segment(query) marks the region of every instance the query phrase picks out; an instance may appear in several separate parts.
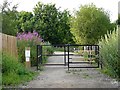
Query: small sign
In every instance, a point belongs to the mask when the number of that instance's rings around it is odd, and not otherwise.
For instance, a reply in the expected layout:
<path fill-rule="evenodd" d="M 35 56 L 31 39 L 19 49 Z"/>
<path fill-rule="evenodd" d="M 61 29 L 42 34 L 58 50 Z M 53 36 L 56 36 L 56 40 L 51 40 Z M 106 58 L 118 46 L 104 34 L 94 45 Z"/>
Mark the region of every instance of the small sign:
<path fill-rule="evenodd" d="M 30 57 L 30 48 L 28 47 L 26 47 L 25 52 L 25 57 Z"/>
<path fill-rule="evenodd" d="M 31 67 L 30 56 L 30 47 L 25 47 L 25 51 L 26 63 L 26 67 L 29 68 Z"/>
<path fill-rule="evenodd" d="M 25 57 L 30 57 L 30 50 L 26 50 L 25 53 Z"/>
<path fill-rule="evenodd" d="M 29 62 L 30 60 L 30 58 L 28 57 L 26 57 L 26 62 Z"/>

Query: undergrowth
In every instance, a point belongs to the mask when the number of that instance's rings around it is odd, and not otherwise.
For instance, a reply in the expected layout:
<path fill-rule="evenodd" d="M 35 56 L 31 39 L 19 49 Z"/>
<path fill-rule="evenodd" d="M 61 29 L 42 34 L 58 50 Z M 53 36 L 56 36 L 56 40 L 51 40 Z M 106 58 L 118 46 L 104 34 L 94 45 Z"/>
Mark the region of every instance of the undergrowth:
<path fill-rule="evenodd" d="M 6 53 L 2 53 L 2 85 L 5 86 L 10 86 L 8 85 L 13 86 L 14 86 L 25 82 L 33 79 L 35 75 L 36 75 L 38 74 L 34 72 L 27 69 L 26 69 L 24 65 L 18 62 L 18 61 L 15 57 L 11 56 L 10 55 Z"/>
<path fill-rule="evenodd" d="M 120 67 L 119 66 L 120 64 L 118 52 L 118 30 L 114 30 L 111 34 L 106 34 L 104 39 L 103 37 L 102 39 L 99 43 L 100 47 L 100 53 L 101 59 L 103 63 L 103 67 L 104 67 L 102 72 L 106 73 L 107 74 L 112 77 L 117 78 L 119 79 L 120 77 Z"/>

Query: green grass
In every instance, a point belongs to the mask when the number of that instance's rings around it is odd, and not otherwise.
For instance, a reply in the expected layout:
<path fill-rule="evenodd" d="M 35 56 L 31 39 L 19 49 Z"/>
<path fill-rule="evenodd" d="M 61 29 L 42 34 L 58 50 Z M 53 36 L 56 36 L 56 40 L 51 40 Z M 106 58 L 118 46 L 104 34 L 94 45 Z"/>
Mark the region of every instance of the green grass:
<path fill-rule="evenodd" d="M 0 90 L 2 89 L 2 73 L 0 71 Z"/>
<path fill-rule="evenodd" d="M 15 86 L 31 80 L 37 75 L 37 73 L 29 70 L 25 68 L 23 64 L 20 63 L 16 60 L 17 59 L 13 57 L 6 53 L 3 53 L 2 56 L 2 85 L 5 86 Z"/>
<path fill-rule="evenodd" d="M 96 68 L 96 70 L 100 71 L 100 72 L 109 76 L 112 78 L 118 79 L 119 78 L 115 77 L 113 72 L 111 72 L 113 71 L 108 68 L 104 67 L 103 69 L 99 68 Z"/>

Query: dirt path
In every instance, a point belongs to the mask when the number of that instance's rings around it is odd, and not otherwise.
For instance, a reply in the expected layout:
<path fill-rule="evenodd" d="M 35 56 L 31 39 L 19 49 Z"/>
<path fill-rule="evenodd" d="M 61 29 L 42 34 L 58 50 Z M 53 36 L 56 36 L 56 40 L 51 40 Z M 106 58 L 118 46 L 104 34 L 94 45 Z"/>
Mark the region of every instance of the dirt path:
<path fill-rule="evenodd" d="M 45 66 L 43 71 L 41 71 L 38 77 L 34 80 L 30 82 L 25 86 L 22 86 L 24 89 L 25 87 L 30 88 L 114 88 L 118 87 L 118 83 L 114 80 L 110 78 L 105 75 L 101 74 L 98 70 L 94 69 L 70 69 L 70 71 L 67 70 L 67 67 L 63 66 Z M 48 61 L 49 60 L 56 60 L 60 61 L 62 57 L 49 57 Z"/>

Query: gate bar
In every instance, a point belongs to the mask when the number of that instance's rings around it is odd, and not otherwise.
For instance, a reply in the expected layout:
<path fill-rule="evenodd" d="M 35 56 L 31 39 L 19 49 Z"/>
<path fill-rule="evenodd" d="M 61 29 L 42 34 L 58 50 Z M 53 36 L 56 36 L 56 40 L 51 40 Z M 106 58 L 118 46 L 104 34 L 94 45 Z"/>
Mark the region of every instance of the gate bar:
<path fill-rule="evenodd" d="M 67 55 L 67 54 L 42 54 L 42 56 L 62 56 Z M 80 55 L 68 54 L 70 55 L 76 56 L 80 56 Z"/>
<path fill-rule="evenodd" d="M 63 66 L 65 64 L 56 64 L 52 63 L 54 64 L 42 64 L 45 65 L 49 65 L 47 66 L 52 65 L 54 66 L 55 65 L 62 65 Z"/>
<path fill-rule="evenodd" d="M 71 68 L 100 68 L 97 66 L 95 67 L 68 67 Z"/>

